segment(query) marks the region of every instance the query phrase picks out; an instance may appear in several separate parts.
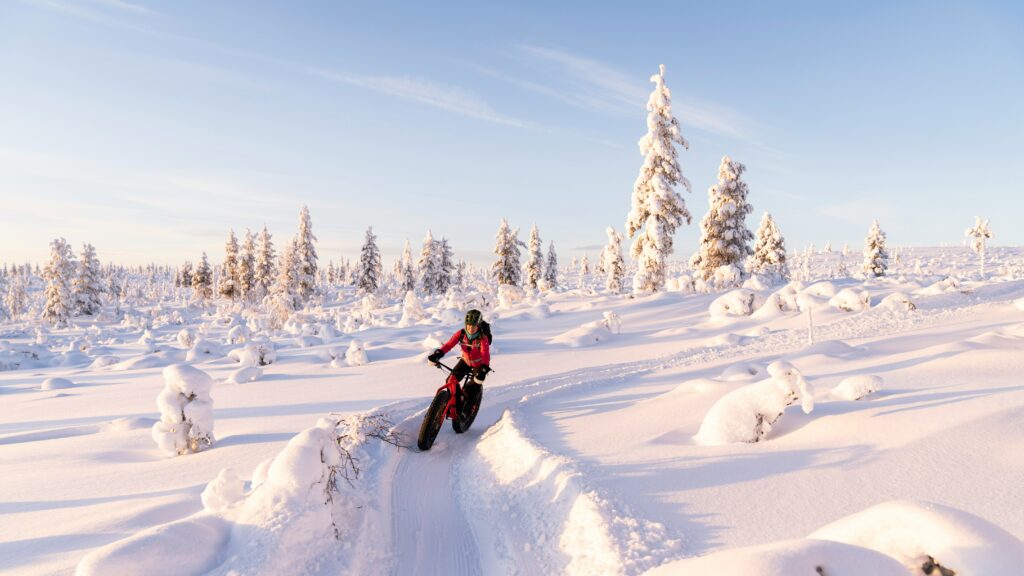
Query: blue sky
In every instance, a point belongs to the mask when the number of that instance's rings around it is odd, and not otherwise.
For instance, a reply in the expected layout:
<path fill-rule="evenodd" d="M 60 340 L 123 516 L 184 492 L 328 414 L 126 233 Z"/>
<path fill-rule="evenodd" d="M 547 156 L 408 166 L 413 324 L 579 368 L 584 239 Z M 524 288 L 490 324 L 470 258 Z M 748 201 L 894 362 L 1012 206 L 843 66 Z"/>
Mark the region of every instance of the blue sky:
<path fill-rule="evenodd" d="M 791 249 L 827 243 L 859 249 L 872 219 L 877 217 L 893 245 L 959 244 L 977 214 L 991 219 L 995 244 L 1024 244 L 1019 167 L 1024 150 L 1024 10 L 1016 2 L 237 2 L 110 0 L 8 0 L 0 9 L 0 261 L 44 261 L 53 237 L 95 244 L 101 259 L 129 263 L 195 261 L 203 250 L 219 261 L 227 231 L 268 226 L 280 245 L 295 232 L 300 206 L 310 206 L 321 259 L 356 258 L 367 226 L 373 226 L 389 263 L 408 237 L 417 249 L 428 228 L 450 240 L 458 258 L 487 263 L 501 217 L 520 227 L 523 240 L 534 223 L 564 261 L 587 252 L 594 258 L 610 224 L 622 230 L 641 159 L 636 143 L 644 133 L 648 80 L 662 62 L 690 151 L 680 151 L 680 165 L 695 191 L 682 194 L 695 221 L 677 232 L 675 258 L 688 258 L 698 244 L 699 226 L 723 154 L 746 164 L 754 229 L 763 211 L 772 212 Z"/>

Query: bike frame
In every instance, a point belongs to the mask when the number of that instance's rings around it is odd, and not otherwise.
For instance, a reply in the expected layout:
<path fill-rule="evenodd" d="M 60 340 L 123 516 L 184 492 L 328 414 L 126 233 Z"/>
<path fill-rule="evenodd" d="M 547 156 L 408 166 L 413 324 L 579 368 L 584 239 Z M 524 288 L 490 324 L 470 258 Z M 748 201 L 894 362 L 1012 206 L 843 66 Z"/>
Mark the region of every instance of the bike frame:
<path fill-rule="evenodd" d="M 462 385 L 466 384 L 472 377 L 472 370 L 460 382 L 450 377 L 446 377 L 445 382 L 437 391 L 439 392 L 444 389 L 448 390 L 449 396 L 445 411 L 445 418 L 454 420 L 458 418 L 457 409 L 457 394 L 462 393 Z M 436 366 L 440 369 L 448 372 L 449 376 L 453 372 L 453 368 L 437 361 Z"/>

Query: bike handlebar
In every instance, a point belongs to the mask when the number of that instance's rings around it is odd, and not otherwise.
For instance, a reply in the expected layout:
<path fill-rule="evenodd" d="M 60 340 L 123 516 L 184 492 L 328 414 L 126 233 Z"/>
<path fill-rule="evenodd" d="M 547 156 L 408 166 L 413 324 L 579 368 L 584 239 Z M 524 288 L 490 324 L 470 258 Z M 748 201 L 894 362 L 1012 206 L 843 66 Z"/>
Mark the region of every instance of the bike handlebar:
<path fill-rule="evenodd" d="M 439 361 L 435 362 L 434 363 L 435 367 L 446 370 L 449 372 L 453 372 L 453 367 L 450 367 L 446 365 Z M 496 370 L 492 370 L 494 369 L 488 367 L 490 372 L 494 372 Z"/>

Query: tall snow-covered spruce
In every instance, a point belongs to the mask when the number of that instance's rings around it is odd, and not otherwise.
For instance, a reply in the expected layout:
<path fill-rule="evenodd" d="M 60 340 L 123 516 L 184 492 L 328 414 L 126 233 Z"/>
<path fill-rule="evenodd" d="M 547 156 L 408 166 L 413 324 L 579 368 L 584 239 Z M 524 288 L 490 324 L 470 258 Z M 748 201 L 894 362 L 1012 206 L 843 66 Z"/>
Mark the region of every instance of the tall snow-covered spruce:
<path fill-rule="evenodd" d="M 543 271 L 543 259 L 542 244 L 537 226 L 535 224 L 532 226 L 528 246 L 528 251 L 529 257 L 526 266 L 526 286 L 531 289 L 537 289 L 542 279 Z"/>
<path fill-rule="evenodd" d="M 765 211 L 762 217 L 756 236 L 753 254 L 750 259 L 750 273 L 771 277 L 774 281 L 784 281 L 789 279 L 789 272 L 786 260 L 786 252 L 784 239 L 771 215 Z"/>
<path fill-rule="evenodd" d="M 401 287 L 402 292 L 406 293 L 415 289 L 416 283 L 415 269 L 413 264 L 411 247 L 408 238 L 406 238 L 400 267 Z"/>
<path fill-rule="evenodd" d="M 196 267 L 192 279 L 192 285 L 194 296 L 203 303 L 207 302 L 213 295 L 213 274 L 211 270 L 206 252 L 203 252 L 199 263 Z"/>
<path fill-rule="evenodd" d="M 719 182 L 709 189 L 709 210 L 701 221 L 701 236 L 699 249 L 690 260 L 690 265 L 701 278 L 706 280 L 713 276 L 716 270 L 723 266 L 734 266 L 738 268 L 746 257 L 752 253 L 750 242 L 754 237 L 746 225 L 746 218 L 753 209 L 747 201 L 748 186 L 741 178 L 745 168 L 743 164 L 734 161 L 728 156 L 724 156 L 721 162 L 718 173 Z"/>
<path fill-rule="evenodd" d="M 255 300 L 260 300 L 269 294 L 270 290 L 274 283 L 275 271 L 275 252 L 271 235 L 265 224 L 258 238 L 259 242 L 255 260 L 254 281 Z"/>
<path fill-rule="evenodd" d="M 102 305 L 101 295 L 104 291 L 100 264 L 96 256 L 95 248 L 91 244 L 85 243 L 78 264 L 78 270 L 73 284 L 76 313 L 90 316 L 98 313 Z"/>
<path fill-rule="evenodd" d="M 372 226 L 367 229 L 364 243 L 362 247 L 357 274 L 357 284 L 359 291 L 365 294 L 376 294 L 383 280 L 383 272 L 380 252 L 376 242 L 376 237 L 373 233 Z"/>
<path fill-rule="evenodd" d="M 300 212 L 298 231 L 296 237 L 295 270 L 296 276 L 296 294 L 304 305 L 313 295 L 316 287 L 318 268 L 318 258 L 314 243 L 317 239 L 313 233 L 310 213 L 307 206 L 303 206 Z"/>
<path fill-rule="evenodd" d="M 225 245 L 225 258 L 222 265 L 220 283 L 218 291 L 223 296 L 232 300 L 236 300 L 241 297 L 241 292 L 238 282 L 238 258 L 239 246 L 236 235 L 233 230 L 229 230 L 229 235 Z"/>
<path fill-rule="evenodd" d="M 439 292 L 440 256 L 438 252 L 438 242 L 434 239 L 429 229 L 423 241 L 420 257 L 417 263 L 417 268 L 420 273 L 423 292 L 429 296 Z"/>
<path fill-rule="evenodd" d="M 447 239 L 443 237 L 438 243 L 438 255 L 439 259 L 438 274 L 438 292 L 443 294 L 448 290 L 452 283 L 452 278 L 455 266 L 453 259 L 454 255 L 449 243 Z"/>
<path fill-rule="evenodd" d="M 494 253 L 497 257 L 491 268 L 493 277 L 499 285 L 512 285 L 517 287 L 521 285 L 520 248 L 523 244 L 518 238 L 518 229 L 511 230 L 507 221 L 503 217 L 496 238 Z"/>
<path fill-rule="evenodd" d="M 558 263 L 557 256 L 554 245 L 552 240 L 549 244 L 544 274 L 544 281 L 546 289 L 555 289 L 558 285 Z"/>
<path fill-rule="evenodd" d="M 45 299 L 42 317 L 55 326 L 62 327 L 66 325 L 74 311 L 74 304 L 72 288 L 72 283 L 75 273 L 75 265 L 71 248 L 63 237 L 51 241 L 51 258 L 43 272 L 43 279 L 47 282 L 44 294 Z"/>
<path fill-rule="evenodd" d="M 877 220 L 875 220 L 870 227 L 863 251 L 864 260 L 862 266 L 863 273 L 867 276 L 879 277 L 884 276 L 888 266 L 888 253 L 886 247 L 886 235 L 880 228 Z"/>
<path fill-rule="evenodd" d="M 255 239 L 251 231 L 247 228 L 241 248 L 241 252 L 238 259 L 237 278 L 238 286 L 242 299 L 251 300 L 255 285 L 256 255 Z"/>
<path fill-rule="evenodd" d="M 688 149 L 688 143 L 680 133 L 678 120 L 672 115 L 670 91 L 664 81 L 664 65 L 660 65 L 659 72 L 650 78 L 656 86 L 648 101 L 647 133 L 638 143 L 641 153 L 645 158 L 634 186 L 631 209 L 627 217 L 626 228 L 629 239 L 635 237 L 631 251 L 632 257 L 638 260 L 638 269 L 633 281 L 633 291 L 640 293 L 656 291 L 664 286 L 666 260 L 673 248 L 672 236 L 681 222 L 691 223 L 691 217 L 681 196 L 673 188 L 680 184 L 689 192 L 692 188 L 678 166 L 676 144 Z"/>

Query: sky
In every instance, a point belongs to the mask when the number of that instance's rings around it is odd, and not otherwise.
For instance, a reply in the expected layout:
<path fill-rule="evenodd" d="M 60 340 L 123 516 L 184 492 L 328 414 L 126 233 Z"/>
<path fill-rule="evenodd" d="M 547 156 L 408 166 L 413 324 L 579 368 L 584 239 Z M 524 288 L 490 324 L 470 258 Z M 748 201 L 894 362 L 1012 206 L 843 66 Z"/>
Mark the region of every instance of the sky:
<path fill-rule="evenodd" d="M 301 206 L 310 207 L 320 260 L 355 259 L 371 225 L 388 264 L 398 257 L 407 237 L 417 253 L 427 230 L 450 241 L 458 259 L 488 264 L 502 217 L 526 240 L 534 224 L 563 261 L 600 251 L 608 225 L 622 231 L 642 159 L 637 143 L 646 131 L 646 102 L 660 63 L 690 150 L 680 150 L 679 162 L 694 191 L 679 189 L 694 220 L 676 231 L 676 260 L 694 253 L 720 161 L 725 154 L 747 166 L 752 231 L 765 211 L 772 213 L 791 250 L 828 244 L 859 250 L 872 220 L 878 219 L 892 246 L 960 245 L 976 214 L 991 219 L 994 245 L 1024 245 L 1024 188 L 1015 170 L 1024 155 L 1024 8 L 1017 2 L 786 1 L 772 2 L 305 2 L 89 0 L 7 0 L 0 3 L 0 262 L 46 262 L 51 239 L 64 236 L 76 249 L 91 242 L 102 260 L 126 264 L 195 262 L 203 251 L 219 262 L 228 230 L 269 228 L 279 247 L 295 233 Z"/>

